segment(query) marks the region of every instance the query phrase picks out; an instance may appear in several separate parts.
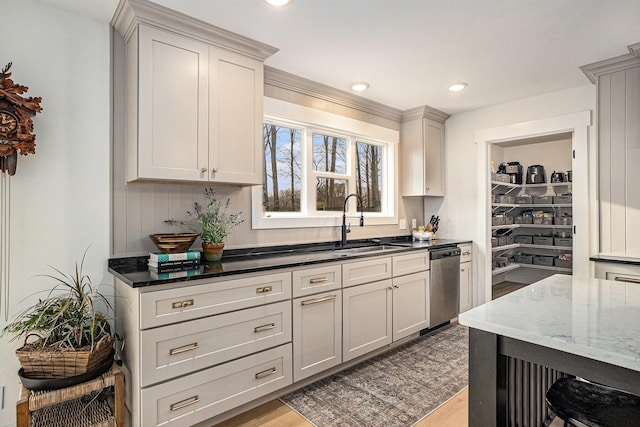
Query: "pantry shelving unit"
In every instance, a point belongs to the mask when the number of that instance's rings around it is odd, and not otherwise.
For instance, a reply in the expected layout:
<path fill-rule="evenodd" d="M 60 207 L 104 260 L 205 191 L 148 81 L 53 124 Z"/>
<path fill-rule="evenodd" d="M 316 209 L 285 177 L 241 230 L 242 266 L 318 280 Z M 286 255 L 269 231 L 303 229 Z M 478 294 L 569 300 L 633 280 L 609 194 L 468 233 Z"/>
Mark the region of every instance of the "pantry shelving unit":
<path fill-rule="evenodd" d="M 572 253 L 573 246 L 524 243 L 513 242 L 508 238 L 508 243 L 492 247 L 492 273 L 493 277 L 521 268 L 545 271 L 555 273 L 572 274 L 572 268 L 555 265 L 557 256 L 561 253 Z M 534 195 L 560 195 L 571 190 L 572 182 L 564 182 L 537 184 L 516 184 L 499 181 L 491 181 L 492 194 L 515 197 L 525 194 Z M 500 225 L 489 225 L 493 237 L 499 233 L 501 237 L 518 235 L 533 236 L 537 234 L 554 235 L 559 232 L 566 232 L 570 237 L 573 228 L 572 224 L 534 224 L 515 223 Z M 501 214 L 511 219 L 526 210 L 536 210 L 551 213 L 558 217 L 564 214 L 571 216 L 573 203 L 491 203 L 492 214 Z M 516 254 L 534 257 L 553 257 L 554 265 L 544 265 L 514 262 Z M 549 262 L 553 258 L 543 258 Z M 504 265 L 506 259 L 508 264 Z"/>

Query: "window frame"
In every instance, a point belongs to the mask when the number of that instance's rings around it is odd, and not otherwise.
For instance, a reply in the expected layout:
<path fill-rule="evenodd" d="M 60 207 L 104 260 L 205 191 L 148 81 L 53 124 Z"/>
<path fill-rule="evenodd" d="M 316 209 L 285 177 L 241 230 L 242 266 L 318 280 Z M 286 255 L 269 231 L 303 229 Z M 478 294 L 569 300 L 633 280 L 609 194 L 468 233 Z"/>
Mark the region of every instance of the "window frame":
<path fill-rule="evenodd" d="M 356 169 L 357 142 L 387 147 L 382 153 L 382 175 L 381 188 L 382 212 L 364 212 L 366 225 L 385 225 L 398 224 L 398 194 L 399 181 L 398 158 L 399 131 L 390 129 L 338 115 L 270 98 L 265 98 L 265 111 L 263 123 L 276 124 L 301 130 L 301 144 L 300 148 L 302 181 L 301 186 L 301 212 L 270 212 L 267 217 L 262 199 L 262 185 L 252 187 L 252 229 L 274 229 L 340 226 L 342 219 L 342 211 L 315 211 L 315 205 L 317 176 L 348 180 L 348 193 L 355 192 L 357 176 Z M 347 139 L 346 166 L 346 174 L 318 171 L 313 171 L 313 132 Z M 352 197 L 348 204 L 347 217 L 358 217 L 357 200 Z M 313 205 L 312 213 L 309 208 Z"/>

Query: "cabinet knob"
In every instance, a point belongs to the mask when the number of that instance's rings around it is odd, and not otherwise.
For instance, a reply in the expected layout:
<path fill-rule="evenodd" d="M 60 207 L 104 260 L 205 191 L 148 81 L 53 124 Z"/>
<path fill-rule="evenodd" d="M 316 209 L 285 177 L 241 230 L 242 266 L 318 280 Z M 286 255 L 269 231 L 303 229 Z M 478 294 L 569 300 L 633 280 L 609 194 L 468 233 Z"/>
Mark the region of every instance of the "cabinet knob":
<path fill-rule="evenodd" d="M 213 173 L 216 173 L 220 170 L 218 168 L 214 168 L 212 169 Z"/>
<path fill-rule="evenodd" d="M 393 285 L 393 288 L 397 289 L 400 287 L 397 285 Z"/>
<path fill-rule="evenodd" d="M 201 173 L 206 173 L 208 170 L 208 168 L 204 167 L 201 169 Z"/>
<path fill-rule="evenodd" d="M 426 190 L 430 190 L 430 186 L 426 186 Z"/>

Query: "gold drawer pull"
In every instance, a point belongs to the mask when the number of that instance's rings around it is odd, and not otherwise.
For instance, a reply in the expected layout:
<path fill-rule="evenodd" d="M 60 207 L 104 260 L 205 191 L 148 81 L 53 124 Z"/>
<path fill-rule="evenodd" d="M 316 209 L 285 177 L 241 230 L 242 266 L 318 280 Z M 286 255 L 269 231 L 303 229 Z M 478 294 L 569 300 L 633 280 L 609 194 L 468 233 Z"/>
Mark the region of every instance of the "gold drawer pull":
<path fill-rule="evenodd" d="M 172 307 L 173 309 L 184 308 L 194 305 L 194 301 L 193 299 L 189 299 L 189 300 L 174 302 L 172 303 Z"/>
<path fill-rule="evenodd" d="M 176 348 L 170 349 L 169 351 L 170 355 L 174 355 L 194 350 L 199 348 L 199 344 L 197 342 L 189 344 Z"/>
<path fill-rule="evenodd" d="M 256 333 L 272 329 L 276 328 L 276 324 L 274 323 L 270 323 L 270 324 L 259 326 L 254 328 L 254 332 Z"/>
<path fill-rule="evenodd" d="M 303 306 L 315 304 L 324 302 L 332 300 L 335 300 L 337 297 L 337 295 L 333 294 L 334 295 L 330 295 L 316 299 L 306 300 L 301 303 Z"/>
<path fill-rule="evenodd" d="M 256 289 L 256 293 L 267 293 L 272 291 L 272 286 L 264 286 L 266 287 L 261 287 Z"/>
<path fill-rule="evenodd" d="M 275 366 L 271 368 L 260 372 L 255 374 L 255 379 L 260 379 L 274 374 L 278 372 L 278 371 Z"/>
<path fill-rule="evenodd" d="M 326 282 L 329 280 L 327 277 L 322 277 L 318 278 L 313 278 L 309 280 L 310 284 L 314 284 Z"/>
<path fill-rule="evenodd" d="M 170 405 L 170 409 L 171 411 L 175 411 L 186 407 L 199 402 L 200 400 L 198 395 L 196 395 L 176 403 Z"/>
<path fill-rule="evenodd" d="M 631 283 L 635 283 L 640 284 L 640 279 L 633 278 L 621 276 L 617 276 L 613 279 L 616 281 Z"/>

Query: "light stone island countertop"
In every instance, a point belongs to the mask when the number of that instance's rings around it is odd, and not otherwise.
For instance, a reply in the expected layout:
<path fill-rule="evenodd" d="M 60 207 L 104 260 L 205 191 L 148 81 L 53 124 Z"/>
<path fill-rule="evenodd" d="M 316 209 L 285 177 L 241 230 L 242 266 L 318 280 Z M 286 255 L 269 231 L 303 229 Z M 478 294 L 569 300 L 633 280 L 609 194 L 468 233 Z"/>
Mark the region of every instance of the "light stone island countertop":
<path fill-rule="evenodd" d="M 640 284 L 620 282 L 589 278 L 581 278 L 564 275 L 554 275 L 459 315 L 459 323 L 473 328 L 593 359 L 640 372 Z"/>

